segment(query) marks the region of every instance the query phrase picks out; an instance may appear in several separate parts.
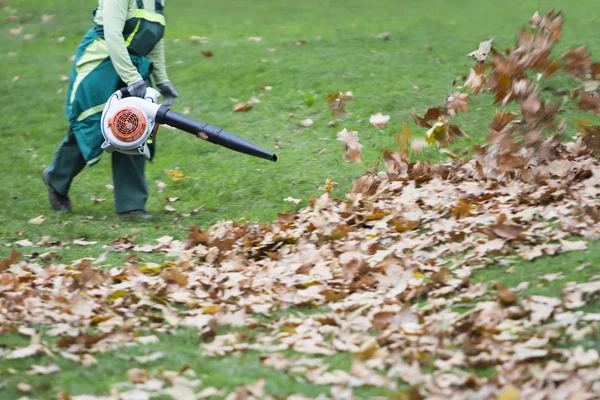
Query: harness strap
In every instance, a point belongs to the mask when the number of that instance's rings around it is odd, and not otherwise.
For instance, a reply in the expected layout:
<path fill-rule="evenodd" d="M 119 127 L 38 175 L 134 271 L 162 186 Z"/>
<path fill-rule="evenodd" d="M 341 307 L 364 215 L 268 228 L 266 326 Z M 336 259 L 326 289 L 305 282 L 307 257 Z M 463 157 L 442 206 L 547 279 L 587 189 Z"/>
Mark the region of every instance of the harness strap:
<path fill-rule="evenodd" d="M 161 14 L 163 14 L 164 6 L 162 0 L 155 0 L 155 12 Z M 142 0 L 138 0 L 136 1 L 137 3 L 138 9 L 144 9 L 144 1 Z"/>

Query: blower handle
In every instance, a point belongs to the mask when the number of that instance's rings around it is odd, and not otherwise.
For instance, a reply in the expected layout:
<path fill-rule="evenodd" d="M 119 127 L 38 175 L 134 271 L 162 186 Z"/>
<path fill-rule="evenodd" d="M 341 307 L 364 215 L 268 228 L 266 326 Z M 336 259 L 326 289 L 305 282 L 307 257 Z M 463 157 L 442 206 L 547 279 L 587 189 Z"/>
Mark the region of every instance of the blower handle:
<path fill-rule="evenodd" d="M 131 94 L 129 92 L 127 87 L 124 87 L 118 91 L 121 93 L 121 98 L 123 99 L 129 97 L 131 97 Z"/>

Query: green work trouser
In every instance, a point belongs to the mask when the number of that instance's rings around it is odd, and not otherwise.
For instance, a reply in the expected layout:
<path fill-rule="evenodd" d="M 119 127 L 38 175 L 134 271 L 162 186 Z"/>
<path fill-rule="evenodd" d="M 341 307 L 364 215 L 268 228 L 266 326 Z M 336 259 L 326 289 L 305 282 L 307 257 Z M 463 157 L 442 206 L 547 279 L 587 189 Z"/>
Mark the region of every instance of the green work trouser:
<path fill-rule="evenodd" d="M 142 156 L 129 155 L 117 152 L 113 152 L 112 157 L 112 170 L 114 189 L 115 207 L 117 213 L 144 209 L 148 196 L 148 187 L 145 177 L 145 167 L 146 159 Z M 72 180 L 86 165 L 72 130 L 69 130 L 67 136 L 59 146 L 47 171 L 49 182 L 54 189 L 63 196 L 67 196 Z"/>

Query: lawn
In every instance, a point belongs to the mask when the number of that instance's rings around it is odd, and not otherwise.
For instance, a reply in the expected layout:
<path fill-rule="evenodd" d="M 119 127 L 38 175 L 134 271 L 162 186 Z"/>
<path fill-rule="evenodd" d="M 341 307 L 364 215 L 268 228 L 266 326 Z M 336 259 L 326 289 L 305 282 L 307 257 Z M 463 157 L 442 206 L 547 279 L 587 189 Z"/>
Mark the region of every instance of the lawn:
<path fill-rule="evenodd" d="M 147 209 L 155 216 L 150 222 L 124 221 L 113 213 L 109 155 L 97 166 L 84 170 L 72 186 L 73 214 L 51 211 L 40 175 L 68 128 L 63 109 L 71 58 L 82 35 L 89 29 L 94 1 L 42 0 L 0 0 L 2 18 L 18 14 L 24 23 L 6 23 L 1 30 L 0 101 L 4 116 L 0 121 L 0 168 L 7 175 L 0 190 L 0 258 L 5 258 L 15 249 L 34 262 L 41 253 L 54 252 L 55 261 L 69 265 L 84 257 L 98 258 L 106 254 L 101 268 L 120 267 L 132 253 L 107 252 L 103 247 L 128 236 L 136 245 L 154 245 L 157 238 L 168 236 L 185 241 L 190 226 L 208 227 L 221 220 L 273 222 L 278 214 L 306 207 L 312 196 L 318 195 L 329 178 L 336 183 L 332 195 L 343 199 L 355 179 L 381 161 L 381 149 L 394 149 L 394 136 L 407 122 L 419 137 L 426 132 L 412 123 L 411 108 L 422 114 L 427 108 L 441 104 L 445 96 L 455 91 L 451 80 L 468 72 L 471 61 L 466 57 L 482 40 L 494 37 L 500 49 L 513 45 L 516 30 L 535 12 L 553 7 L 565 10 L 566 24 L 559 50 L 586 44 L 592 54 L 600 55 L 600 16 L 592 12 L 596 2 L 514 0 L 499 2 L 425 0 L 327 1 L 306 0 L 301 2 L 259 0 L 251 2 L 188 0 L 168 1 L 166 45 L 169 75 L 180 95 L 173 109 L 201 121 L 212 123 L 278 153 L 278 163 L 256 159 L 194 139 L 189 134 L 161 128 L 157 158 L 147 168 L 150 196 Z M 53 398 L 60 390 L 71 394 L 109 394 L 111 385 L 125 380 L 125 372 L 132 368 L 179 370 L 184 364 L 205 384 L 225 391 L 266 378 L 266 392 L 279 398 L 299 392 L 312 397 L 329 392 L 330 386 L 312 384 L 263 366 L 258 351 L 216 358 L 205 357 L 199 344 L 209 341 L 193 329 L 181 329 L 158 334 L 159 343 L 98 354 L 97 365 L 85 368 L 64 358 L 55 360 L 62 372 L 38 378 L 24 373 L 42 357 L 0 361 L 0 385 L 3 400 L 21 397 L 16 383 L 27 382 L 33 386 L 32 398 Z M 527 262 L 517 257 L 499 260 L 497 264 L 476 273 L 474 279 L 480 282 L 498 281 L 509 287 L 531 281 L 525 295 L 558 296 L 568 281 L 582 282 L 600 273 L 600 242 L 590 240 L 587 250 Z M 489 94 L 474 97 L 469 111 L 455 119 L 470 137 L 456 142 L 452 148 L 460 150 L 483 142 L 496 109 Z M 363 164 L 356 165 L 343 158 L 343 145 L 335 136 L 344 128 L 360 132 Z M 326 102 L 328 93 L 353 92 L 347 115 L 335 120 Z M 354 397 L 384 396 L 407 399 L 407 387 L 402 381 L 396 389 L 356 388 Z M 0 335 L 0 350 L 27 346 L 30 338 L 13 331 Z M 353 358 L 349 352 L 321 358 L 338 369 L 349 370 Z M 572 122 L 584 115 L 573 106 L 566 105 L 567 137 L 577 134 Z M 169 255 L 136 253 L 138 265 L 171 261 Z M 378 112 L 392 116 L 388 125 L 380 131 L 369 123 L 369 116 Z M 247 112 L 233 112 L 232 104 L 255 96 L 261 101 Z M 600 349 L 600 337 L 597 332 L 576 342 L 588 349 Z M 301 317 L 330 310 L 296 307 L 281 312 Z M 443 154 L 430 147 L 414 159 L 443 161 Z M 40 242 L 47 235 L 59 247 L 14 245 L 16 241 Z M 161 359 L 141 365 L 133 357 L 158 352 L 165 353 Z M 165 171 L 181 169 L 185 179 L 173 182 Z M 562 272 L 562 278 L 550 282 L 540 280 L 541 275 Z M 566 76 L 558 76 L 556 90 L 573 82 Z M 596 313 L 600 306 L 597 299 L 585 309 Z M 87 247 L 71 243 L 78 238 L 93 243 Z M 515 274 L 504 274 L 508 262 L 515 269 Z M 27 223 L 37 216 L 44 216 L 41 224 Z M 298 205 L 283 200 L 289 197 L 301 200 Z M 251 336 L 254 330 L 243 327 L 242 334 Z M 301 121 L 311 119 L 313 124 L 303 128 Z M 376 37 L 387 31 L 389 41 Z M 565 340 L 556 347 L 576 345 Z M 41 15 L 56 16 L 42 23 Z M 206 41 L 190 40 L 193 36 L 206 37 Z M 22 25 L 20 35 L 9 32 Z M 590 266 L 578 271 L 574 270 L 586 262 Z M 211 50 L 212 58 L 200 54 Z M 292 350 L 283 354 L 298 357 Z M 493 373 L 482 368 L 481 375 Z M 52 345 L 55 339 L 43 336 Z"/>

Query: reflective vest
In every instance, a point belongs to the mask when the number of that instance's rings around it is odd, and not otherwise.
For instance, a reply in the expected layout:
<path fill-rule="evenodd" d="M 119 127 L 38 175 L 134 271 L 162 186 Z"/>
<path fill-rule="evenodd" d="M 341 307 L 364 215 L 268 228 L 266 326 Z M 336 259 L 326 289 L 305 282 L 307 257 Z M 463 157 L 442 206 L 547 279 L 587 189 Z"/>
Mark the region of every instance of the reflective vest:
<path fill-rule="evenodd" d="M 155 12 L 153 13 L 144 9 L 144 4 L 143 0 L 136 0 L 138 8 L 134 16 L 126 21 L 124 27 L 123 34 L 127 48 L 130 54 L 142 56 L 147 56 L 163 37 L 165 32 L 166 22 L 164 15 L 164 6 L 162 0 L 155 0 Z M 104 40 L 104 27 L 94 23 L 94 28 L 100 37 Z M 96 9 L 93 14 L 95 17 Z"/>

